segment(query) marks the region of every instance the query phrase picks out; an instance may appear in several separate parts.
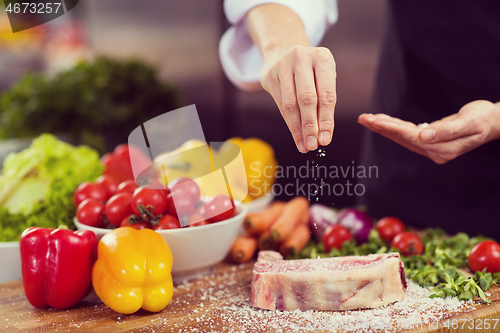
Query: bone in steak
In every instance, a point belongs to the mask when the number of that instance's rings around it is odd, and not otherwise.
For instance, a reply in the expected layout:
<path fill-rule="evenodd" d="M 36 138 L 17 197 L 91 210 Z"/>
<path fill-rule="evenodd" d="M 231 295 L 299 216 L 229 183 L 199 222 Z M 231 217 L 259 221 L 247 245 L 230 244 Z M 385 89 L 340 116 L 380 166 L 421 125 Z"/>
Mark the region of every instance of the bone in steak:
<path fill-rule="evenodd" d="M 259 251 L 258 260 L 253 269 L 252 288 L 252 306 L 272 310 L 344 310 L 380 307 L 398 301 L 403 300 L 406 288 L 406 282 L 403 264 L 398 253 L 378 254 L 317 259 L 289 260 L 284 260 L 280 254 L 274 251 Z"/>

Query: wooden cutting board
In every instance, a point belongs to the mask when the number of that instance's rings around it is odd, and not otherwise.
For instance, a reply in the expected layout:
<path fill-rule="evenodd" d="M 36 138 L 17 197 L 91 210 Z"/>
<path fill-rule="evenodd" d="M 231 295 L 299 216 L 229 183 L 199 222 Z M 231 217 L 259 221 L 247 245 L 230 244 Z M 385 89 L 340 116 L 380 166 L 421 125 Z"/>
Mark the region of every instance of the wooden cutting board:
<path fill-rule="evenodd" d="M 421 333 L 438 332 L 500 332 L 500 288 L 492 287 L 489 292 L 493 302 L 488 305 L 479 303 L 466 306 L 456 312 L 434 311 L 434 305 L 429 305 L 432 311 L 422 311 L 434 313 L 439 320 L 431 320 L 426 323 L 411 320 L 419 317 L 411 308 L 411 303 L 405 311 L 401 305 L 396 315 L 386 316 L 396 305 L 376 310 L 362 310 L 339 312 L 276 312 L 252 308 L 250 304 L 250 286 L 253 263 L 238 265 L 227 263 L 221 263 L 197 279 L 175 285 L 174 297 L 166 309 L 158 313 L 149 313 L 142 310 L 132 315 L 124 315 L 116 313 L 101 302 L 94 293 L 90 295 L 70 310 L 34 309 L 25 298 L 21 281 L 16 281 L 0 284 L 0 331 L 7 332 L 63 332 L 67 331 L 118 332 L 251 332 L 331 331 L 340 322 L 346 325 L 345 319 L 358 319 L 357 326 L 338 326 L 340 332 L 379 332 L 387 320 L 391 319 L 391 332 L 417 332 Z"/>

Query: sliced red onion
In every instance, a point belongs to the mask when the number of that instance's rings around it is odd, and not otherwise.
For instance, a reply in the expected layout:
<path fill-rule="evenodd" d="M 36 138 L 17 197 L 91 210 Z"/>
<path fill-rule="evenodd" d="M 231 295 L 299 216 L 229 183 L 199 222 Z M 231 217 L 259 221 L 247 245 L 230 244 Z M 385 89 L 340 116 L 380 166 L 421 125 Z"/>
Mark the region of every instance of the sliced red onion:
<path fill-rule="evenodd" d="M 346 208 L 338 212 L 337 218 L 337 223 L 342 225 L 349 229 L 349 230 L 358 244 L 361 244 L 367 241 L 370 231 L 373 227 L 373 222 L 370 216 L 366 213 L 354 208 Z"/>
<path fill-rule="evenodd" d="M 337 212 L 331 208 L 321 204 L 312 204 L 309 211 L 310 218 L 309 220 L 310 228 L 313 234 L 318 241 L 321 241 L 324 233 L 327 228 L 331 225 L 335 224 L 337 220 Z"/>

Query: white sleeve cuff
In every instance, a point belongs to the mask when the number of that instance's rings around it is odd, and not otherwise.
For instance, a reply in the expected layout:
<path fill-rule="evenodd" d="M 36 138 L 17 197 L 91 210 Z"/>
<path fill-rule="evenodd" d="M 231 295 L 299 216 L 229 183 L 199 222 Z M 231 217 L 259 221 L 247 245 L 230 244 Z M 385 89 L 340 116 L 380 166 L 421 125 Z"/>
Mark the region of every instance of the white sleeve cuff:
<path fill-rule="evenodd" d="M 328 28 L 336 22 L 338 17 L 337 5 L 336 0 L 249 0 L 245 1 L 237 0 L 224 0 L 224 8 L 227 19 L 232 25 L 224 34 L 221 39 L 219 45 L 219 54 L 223 70 L 230 81 L 240 88 L 246 90 L 254 90 L 261 89 L 260 80 L 260 71 L 263 65 L 263 61 L 259 51 L 253 43 L 247 28 L 246 19 L 247 12 L 254 7 L 262 4 L 273 3 L 286 6 L 298 14 L 302 21 L 312 46 L 318 46 Z"/>

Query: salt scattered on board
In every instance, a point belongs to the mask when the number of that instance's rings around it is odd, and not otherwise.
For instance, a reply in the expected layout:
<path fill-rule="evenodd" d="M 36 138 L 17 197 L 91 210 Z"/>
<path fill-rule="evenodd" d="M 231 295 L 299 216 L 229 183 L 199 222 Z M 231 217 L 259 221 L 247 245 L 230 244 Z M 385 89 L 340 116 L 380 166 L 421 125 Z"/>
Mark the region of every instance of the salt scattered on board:
<path fill-rule="evenodd" d="M 210 328 L 215 332 L 244 332 L 251 328 L 252 331 L 270 331 L 277 332 L 302 331 L 352 332 L 399 332 L 403 330 L 427 328 L 437 328 L 437 323 L 450 317 L 455 314 L 467 312 L 474 309 L 474 302 L 460 302 L 457 298 L 429 299 L 429 289 L 423 288 L 412 281 L 408 281 L 408 288 L 404 300 L 381 308 L 349 311 L 270 311 L 255 308 L 251 306 L 251 293 L 250 288 L 251 276 L 243 276 L 233 270 L 230 274 L 220 275 L 209 273 L 200 279 L 211 285 L 216 280 L 216 287 L 207 289 L 202 293 L 197 301 L 200 306 L 197 310 L 200 317 L 196 319 L 196 323 L 204 322 L 205 329 Z M 190 282 L 185 282 L 176 286 L 176 290 L 189 289 Z M 178 332 L 196 332 L 200 327 L 185 327 Z M 201 306 L 205 297 L 216 304 L 207 304 Z M 235 267 L 248 271 L 248 267 L 243 264 Z M 174 302 L 173 309 L 177 308 Z"/>
<path fill-rule="evenodd" d="M 408 280 L 408 289 L 404 300 L 382 308 L 350 311 L 269 311 L 251 307 L 251 274 L 253 262 L 229 267 L 225 266 L 223 270 L 215 268 L 209 269 L 198 279 L 174 285 L 174 296 L 167 308 L 158 313 L 148 313 L 143 311 L 130 315 L 121 315 L 114 312 L 92 295 L 87 300 L 89 306 L 63 311 L 48 309 L 33 309 L 25 313 L 29 318 L 23 318 L 22 313 L 13 318 L 7 318 L 0 310 L 0 332 L 4 328 L 24 331 L 37 328 L 41 330 L 58 331 L 93 331 L 100 322 L 108 324 L 114 322 L 117 328 L 134 330 L 140 332 L 177 332 L 181 333 L 194 332 L 288 332 L 292 331 L 309 332 L 319 331 L 326 332 L 400 332 L 406 329 L 437 328 L 437 323 L 457 314 L 473 311 L 478 303 L 470 302 L 460 302 L 457 298 L 435 299 L 428 298 L 429 291 Z M 27 302 L 21 297 L 12 304 L 18 308 Z M 65 323 L 57 325 L 50 321 L 57 317 L 58 322 Z M 84 315 L 75 315 L 75 311 L 83 311 Z M 137 327 L 135 323 L 142 322 L 142 326 Z M 108 313 L 103 317 L 102 312 Z"/>

